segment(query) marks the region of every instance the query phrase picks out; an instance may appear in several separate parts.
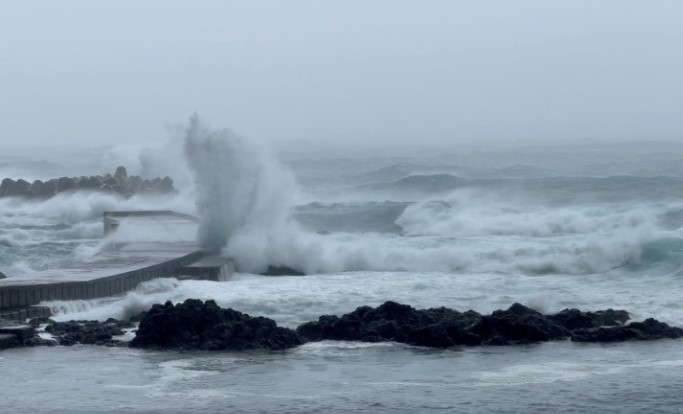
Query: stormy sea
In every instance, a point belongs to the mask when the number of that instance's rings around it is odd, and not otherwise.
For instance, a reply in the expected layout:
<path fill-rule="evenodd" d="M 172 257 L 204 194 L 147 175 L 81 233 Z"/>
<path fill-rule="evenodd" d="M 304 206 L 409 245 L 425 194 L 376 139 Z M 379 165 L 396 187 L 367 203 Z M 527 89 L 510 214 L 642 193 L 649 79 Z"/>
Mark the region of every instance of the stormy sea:
<path fill-rule="evenodd" d="M 159 279 L 144 283 L 125 295 L 106 299 L 46 302 L 57 321 L 122 319 L 166 301 L 181 302 L 188 298 L 213 299 L 220 306 L 274 319 L 281 326 L 294 327 L 324 314 L 345 314 L 362 305 L 377 306 L 389 299 L 418 308 L 443 307 L 484 313 L 521 303 L 547 314 L 574 307 L 582 310 L 627 309 L 635 321 L 650 317 L 683 327 L 683 145 L 669 143 L 565 144 L 518 143 L 495 146 L 466 145 L 324 148 L 301 144 L 272 148 L 224 130 L 209 129 L 195 118 L 181 135 L 157 146 L 118 146 L 64 150 L 5 148 L 0 156 L 0 177 L 28 180 L 112 173 L 120 165 L 139 177 L 172 177 L 176 191 L 168 194 L 142 193 L 127 197 L 100 191 L 70 191 L 42 200 L 8 196 L 0 198 L 0 271 L 11 280 L 96 256 L 102 235 L 103 210 L 169 209 L 201 217 L 197 241 L 234 259 L 238 272 L 225 282 Z M 664 340 L 603 344 L 574 343 L 568 340 L 529 345 L 431 349 L 390 342 L 372 343 L 329 341 L 310 343 L 285 351 L 157 351 L 84 345 L 11 349 L 0 352 L 0 412 L 73 413 L 137 412 L 146 413 L 205 412 L 375 413 L 456 412 L 595 413 L 679 412 L 683 385 L 682 340 Z M 305 276 L 260 276 L 271 264 L 300 270 Z"/>

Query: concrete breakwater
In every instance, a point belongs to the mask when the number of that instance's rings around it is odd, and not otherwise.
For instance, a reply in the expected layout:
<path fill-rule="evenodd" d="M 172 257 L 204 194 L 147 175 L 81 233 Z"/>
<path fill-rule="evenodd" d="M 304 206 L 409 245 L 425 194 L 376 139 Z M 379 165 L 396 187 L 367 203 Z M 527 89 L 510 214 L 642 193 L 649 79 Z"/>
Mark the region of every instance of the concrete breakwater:
<path fill-rule="evenodd" d="M 149 180 L 135 175 L 129 177 L 125 168 L 121 166 L 116 169 L 114 175 L 108 174 L 94 176 L 66 177 L 54 178 L 46 181 L 38 180 L 30 182 L 20 178 L 16 180 L 5 178 L 0 183 L 0 197 L 18 197 L 38 199 L 46 199 L 61 193 L 77 191 L 97 191 L 123 195 L 128 197 L 137 194 L 164 194 L 174 192 L 173 180 L 169 177 L 160 177 Z"/>
<path fill-rule="evenodd" d="M 204 255 L 200 250 L 184 256 L 140 269 L 86 281 L 75 281 L 59 283 L 0 286 L 0 317 L 6 319 L 15 319 L 22 320 L 32 316 L 28 308 L 43 301 L 62 300 L 84 300 L 117 295 L 133 289 L 140 283 L 160 277 L 171 277 L 180 274 L 183 268 L 202 259 Z"/>
<path fill-rule="evenodd" d="M 99 254 L 96 260 L 85 263 L 76 263 L 69 267 L 54 269 L 24 278 L 7 278 L 0 281 L 0 319 L 24 321 L 28 318 L 49 316 L 50 312 L 48 308 L 36 306 L 42 302 L 62 300 L 85 300 L 113 296 L 132 290 L 141 283 L 157 278 L 174 277 L 181 279 L 194 279 L 220 281 L 228 279 L 233 274 L 233 266 L 230 259 L 202 252 L 196 244 L 183 238 L 151 243 L 128 240 L 120 246 Z M 158 232 L 165 229 L 177 232 L 178 228 L 186 227 L 185 234 L 193 234 L 196 226 L 193 216 L 167 211 L 124 211 L 120 212 L 104 212 L 103 219 L 108 237 L 116 246 L 116 229 L 121 225 L 130 226 L 141 233 Z"/>

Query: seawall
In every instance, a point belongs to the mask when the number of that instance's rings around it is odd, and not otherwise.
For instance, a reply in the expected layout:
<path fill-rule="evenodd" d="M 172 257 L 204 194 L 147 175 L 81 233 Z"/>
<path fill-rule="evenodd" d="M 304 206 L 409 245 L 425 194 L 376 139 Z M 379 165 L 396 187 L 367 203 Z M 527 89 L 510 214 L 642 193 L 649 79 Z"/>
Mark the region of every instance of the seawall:
<path fill-rule="evenodd" d="M 150 266 L 127 272 L 85 281 L 75 281 L 56 283 L 21 285 L 10 285 L 0 286 L 0 318 L 19 320 L 34 316 L 40 316 L 41 310 L 32 311 L 30 307 L 43 301 L 60 300 L 84 300 L 117 295 L 133 289 L 140 283 L 162 277 L 173 277 L 179 274 L 185 267 L 198 261 L 204 257 L 204 253 L 199 250 L 183 256 Z"/>

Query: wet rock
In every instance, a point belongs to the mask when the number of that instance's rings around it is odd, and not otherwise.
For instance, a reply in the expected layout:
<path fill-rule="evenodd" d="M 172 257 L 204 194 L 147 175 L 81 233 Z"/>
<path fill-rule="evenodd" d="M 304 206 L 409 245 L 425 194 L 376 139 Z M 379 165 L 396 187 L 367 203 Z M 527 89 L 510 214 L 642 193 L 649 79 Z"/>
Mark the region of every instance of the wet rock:
<path fill-rule="evenodd" d="M 273 320 L 263 317 L 252 317 L 232 309 L 222 309 L 212 300 L 204 301 L 189 299 L 183 303 L 174 305 L 170 302 L 154 305 L 141 321 L 135 337 L 130 343 L 130 347 L 220 350 L 242 350 L 263 348 L 277 350 L 289 348 L 302 344 L 302 339 L 292 330 L 277 326 Z"/>
<path fill-rule="evenodd" d="M 1 272 L 0 273 L 0 279 L 4 279 L 8 277 L 7 276 Z"/>
<path fill-rule="evenodd" d="M 515 302 L 509 309 L 494 311 L 491 315 L 485 316 L 468 330 L 472 333 L 483 338 L 483 344 L 497 345 L 522 344 L 568 338 L 570 332 L 565 328 L 555 323 L 551 319 L 532 309 Z"/>
<path fill-rule="evenodd" d="M 127 186 L 130 193 L 134 194 L 139 193 L 142 191 L 143 187 L 143 179 L 139 176 L 134 176 L 136 175 L 132 176 L 128 179 L 128 184 Z"/>
<path fill-rule="evenodd" d="M 124 334 L 123 329 L 133 327 L 131 323 L 111 318 L 103 322 L 97 321 L 86 321 L 52 322 L 46 326 L 45 331 L 53 335 L 60 345 L 90 344 L 97 345 L 117 345 L 121 342 L 112 339 L 115 336 Z"/>
<path fill-rule="evenodd" d="M 390 301 L 376 308 L 365 306 L 357 308 L 354 312 L 339 317 L 332 315 L 322 315 L 317 322 L 311 322 L 300 325 L 297 329 L 297 333 L 305 339 L 313 341 L 326 339 L 339 340 L 358 340 L 370 342 L 385 341 L 395 341 L 412 345 L 444 348 L 456 345 L 476 345 L 482 342 L 481 338 L 468 332 L 467 328 L 481 319 L 481 315 L 473 311 L 463 313 L 447 308 L 437 308 L 422 310 L 417 310 L 409 306 Z"/>
<path fill-rule="evenodd" d="M 107 176 L 105 176 L 102 180 L 102 185 L 112 186 L 111 187 L 118 185 L 116 184 L 118 184 L 116 179 L 113 177 L 109 175 Z"/>
<path fill-rule="evenodd" d="M 117 167 L 115 173 L 114 172 L 114 177 L 118 184 L 122 186 L 125 186 L 128 180 L 128 176 L 126 168 L 122 166 L 118 166 L 120 167 Z"/>
<path fill-rule="evenodd" d="M 603 326 L 612 326 L 621 325 L 631 318 L 627 311 L 608 309 L 603 311 L 591 312 L 584 312 L 574 309 L 566 309 L 556 314 L 548 316 L 552 321 L 570 330 L 595 328 Z"/>
<path fill-rule="evenodd" d="M 4 178 L 0 184 L 0 197 L 7 196 L 9 191 L 14 187 L 15 183 L 15 181 L 9 178 Z"/>
<path fill-rule="evenodd" d="M 24 197 L 28 196 L 28 190 L 31 184 L 23 179 L 18 179 L 11 188 L 7 189 L 6 196 Z"/>
<path fill-rule="evenodd" d="M 632 339 L 652 339 L 681 337 L 683 331 L 652 319 L 627 325 L 621 325 L 630 318 L 626 311 L 609 309 L 595 312 L 582 312 L 576 309 L 568 309 L 553 315 L 546 315 L 520 304 L 514 304 L 506 310 L 498 310 L 483 316 L 473 311 L 461 312 L 446 308 L 420 310 L 393 302 L 387 302 L 376 308 L 364 306 L 340 317 L 333 315 L 323 315 L 316 321 L 300 325 L 296 330 L 299 335 L 308 341 L 331 340 L 341 340 L 375 342 L 380 341 L 393 341 L 414 345 L 441 348 L 456 346 L 525 344 L 570 338 L 575 341 L 587 342 L 591 341 L 608 342 Z"/>
<path fill-rule="evenodd" d="M 97 176 L 92 176 L 90 177 L 84 177 L 79 181 L 78 186 L 81 189 L 87 189 L 91 190 L 98 189 L 102 186 L 101 177 Z"/>
<path fill-rule="evenodd" d="M 271 266 L 261 275 L 268 276 L 303 276 L 306 274 L 295 269 L 285 266 Z"/>
<path fill-rule="evenodd" d="M 74 178 L 66 177 L 60 177 L 57 181 L 57 187 L 56 192 L 61 193 L 69 191 L 76 190 L 77 188 L 76 182 Z"/>
<path fill-rule="evenodd" d="M 138 323 L 144 319 L 148 312 L 147 311 L 143 311 L 130 317 L 128 320 L 129 323 Z"/>
<path fill-rule="evenodd" d="M 669 338 L 673 339 L 683 337 L 683 329 L 669 326 L 668 324 L 649 318 L 642 322 L 633 322 L 627 325 L 621 326 L 602 327 L 590 329 L 581 329 L 574 332 L 571 337 L 571 340 L 577 342 L 620 342 L 628 340 L 648 340 Z"/>
<path fill-rule="evenodd" d="M 29 196 L 35 198 L 42 198 L 44 197 L 43 192 L 44 184 L 42 180 L 35 180 L 30 186 L 27 191 L 28 195 Z"/>
<path fill-rule="evenodd" d="M 42 324 L 52 324 L 56 323 L 55 321 L 50 318 L 42 317 L 38 317 L 36 318 L 32 318 L 28 323 L 31 327 L 37 328 Z"/>
<path fill-rule="evenodd" d="M 51 179 L 45 182 L 44 183 L 42 189 L 42 197 L 45 198 L 49 198 L 55 195 L 57 191 L 57 179 Z"/>
<path fill-rule="evenodd" d="M 45 339 L 38 336 L 35 336 L 31 338 L 25 343 L 25 346 L 54 346 L 58 345 L 58 341 L 49 339 Z"/>
<path fill-rule="evenodd" d="M 173 181 L 170 177 L 166 176 L 157 183 L 154 187 L 155 191 L 157 191 L 163 193 L 168 193 L 174 191 L 173 182 Z"/>

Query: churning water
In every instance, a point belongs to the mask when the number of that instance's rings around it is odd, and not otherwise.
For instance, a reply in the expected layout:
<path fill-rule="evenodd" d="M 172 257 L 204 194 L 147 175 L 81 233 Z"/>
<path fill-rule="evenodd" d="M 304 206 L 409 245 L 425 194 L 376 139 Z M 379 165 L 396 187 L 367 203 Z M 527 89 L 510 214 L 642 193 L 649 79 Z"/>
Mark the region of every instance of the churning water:
<path fill-rule="evenodd" d="M 253 315 L 265 315 L 290 328 L 328 313 L 339 314 L 392 299 L 418 307 L 443 306 L 487 312 L 519 302 L 549 313 L 573 306 L 586 310 L 623 307 L 636 319 L 651 317 L 683 327 L 683 197 L 683 170 L 676 170 L 670 155 L 637 147 L 630 156 L 623 148 L 606 158 L 604 148 L 596 155 L 550 148 L 543 154 L 523 155 L 537 164 L 516 165 L 518 154 L 472 159 L 460 153 L 405 157 L 322 154 L 287 154 L 285 163 L 263 148 L 226 131 L 211 131 L 194 119 L 184 138 L 153 151 L 116 148 L 105 155 L 103 166 L 125 159 L 130 172 L 174 176 L 180 193 L 165 198 L 135 197 L 125 200 L 108 195 L 83 193 L 60 195 L 44 202 L 0 198 L 0 270 L 9 276 L 38 271 L 91 254 L 101 232 L 101 211 L 115 209 L 170 209 L 203 215 L 200 242 L 234 257 L 241 272 L 225 283 L 163 279 L 144 284 L 121 298 L 50 303 L 59 320 L 124 318 L 165 300 L 210 299 Z M 328 342 L 307 345 L 285 352 L 230 353 L 152 352 L 122 348 L 64 347 L 9 350 L 0 354 L 1 411 L 62 412 L 353 412 L 679 412 L 682 377 L 681 340 L 611 345 L 590 345 L 562 342 L 523 347 L 428 350 L 399 345 Z M 271 278 L 255 275 L 270 265 L 289 266 L 306 272 L 308 276 Z M 50 178 L 32 163 L 15 164 L 3 162 L 3 174 L 32 172 L 31 178 Z M 49 171 L 72 168 L 77 159 L 52 159 Z"/>

